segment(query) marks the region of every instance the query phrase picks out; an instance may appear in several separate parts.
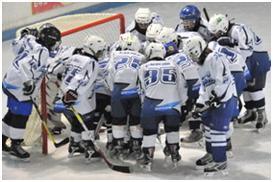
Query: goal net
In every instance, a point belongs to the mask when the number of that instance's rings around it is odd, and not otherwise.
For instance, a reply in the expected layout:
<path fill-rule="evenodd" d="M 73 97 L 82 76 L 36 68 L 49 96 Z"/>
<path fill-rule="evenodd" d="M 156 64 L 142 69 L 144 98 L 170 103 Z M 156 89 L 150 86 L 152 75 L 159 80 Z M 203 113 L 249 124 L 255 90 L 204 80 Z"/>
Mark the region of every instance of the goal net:
<path fill-rule="evenodd" d="M 89 13 L 85 14 L 80 14 L 70 15 L 58 17 L 34 24 L 26 27 L 33 28 L 39 28 L 42 24 L 47 23 L 51 23 L 57 27 L 61 31 L 62 37 L 62 45 L 78 47 L 82 47 L 83 42 L 88 35 L 97 35 L 105 39 L 108 44 L 110 44 L 118 40 L 120 34 L 125 32 L 125 20 L 123 14 L 115 14 L 93 13 Z M 34 145 L 38 143 L 42 144 L 42 152 L 47 155 L 48 151 L 48 140 L 46 132 L 42 125 L 42 123 L 34 107 L 33 111 L 28 122 L 26 132 L 25 131 L 24 143 L 27 145 Z M 46 80 L 44 80 L 41 87 L 41 94 L 38 99 L 40 113 L 42 114 L 44 122 L 48 120 L 48 113 L 47 100 L 50 93 L 46 86 Z M 23 28 L 16 31 L 17 36 L 19 36 L 20 32 Z"/>

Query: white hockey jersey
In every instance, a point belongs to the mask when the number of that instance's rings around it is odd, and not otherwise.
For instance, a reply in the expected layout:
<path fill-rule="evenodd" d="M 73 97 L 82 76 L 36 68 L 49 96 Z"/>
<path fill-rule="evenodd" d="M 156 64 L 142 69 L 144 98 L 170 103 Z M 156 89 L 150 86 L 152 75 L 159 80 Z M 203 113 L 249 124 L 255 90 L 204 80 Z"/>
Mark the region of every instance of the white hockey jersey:
<path fill-rule="evenodd" d="M 207 104 L 206 103 L 213 96 L 211 92 L 214 91 L 221 102 L 225 102 L 229 100 L 232 96 L 237 96 L 234 80 L 229 68 L 228 61 L 225 56 L 215 51 L 214 51 L 208 55 L 205 60 L 203 65 L 199 66 L 198 71 L 201 82 L 201 86 L 200 88 L 199 95 L 200 95 L 197 101 L 197 103 Z"/>
<path fill-rule="evenodd" d="M 77 111 L 81 114 L 85 114 L 90 112 L 94 110 L 96 108 L 95 95 L 95 82 L 97 78 L 98 72 L 98 64 L 95 59 L 84 55 L 76 54 L 75 54 L 67 61 L 66 68 L 64 73 L 64 77 L 61 86 L 61 91 L 62 93 L 66 93 L 69 89 L 76 91 L 78 95 L 78 98 L 74 106 Z"/>
<path fill-rule="evenodd" d="M 238 46 L 235 47 L 234 50 L 240 53 L 243 57 L 245 59 L 250 56 L 252 55 L 253 51 L 259 51 L 257 52 L 264 51 L 264 49 L 262 46 L 262 42 L 261 38 L 254 33 L 250 28 L 243 24 L 234 24 L 228 32 L 228 36 L 230 37 L 238 43 Z"/>
<path fill-rule="evenodd" d="M 138 37 L 141 42 L 145 42 L 146 40 L 146 35 L 142 33 L 137 31 L 136 28 L 136 24 L 135 20 L 133 20 L 126 29 L 126 32 L 130 32 Z M 162 19 L 160 15 L 155 12 L 152 12 L 152 23 L 158 23 L 162 25 L 164 24 Z"/>
<path fill-rule="evenodd" d="M 230 71 L 233 72 L 248 72 L 248 68 L 247 67 L 244 59 L 239 53 L 235 51 L 230 48 L 224 46 L 220 46 L 216 41 L 211 41 L 213 42 L 210 42 L 208 46 L 209 46 L 210 49 L 222 54 L 227 58 L 229 66 Z"/>
<path fill-rule="evenodd" d="M 172 55 L 166 58 L 166 61 L 170 61 L 175 63 L 179 69 L 180 73 L 182 74 L 182 78 L 186 81 L 190 81 L 197 80 L 197 82 L 193 85 L 191 89 L 196 89 L 198 90 L 200 86 L 200 84 L 198 72 L 198 67 L 187 55 L 182 52 L 179 52 L 179 53 Z"/>
<path fill-rule="evenodd" d="M 71 89 L 77 91 L 78 95 L 82 95 L 89 91 L 90 91 L 91 94 L 93 89 L 94 91 L 94 84 L 97 77 L 98 71 L 98 64 L 95 59 L 90 58 L 90 57 L 78 54 L 74 54 L 67 62 L 64 74 L 65 75 L 63 79 L 61 87 L 62 91 L 66 92 Z"/>
<path fill-rule="evenodd" d="M 108 71 L 107 69 L 109 62 L 109 57 L 105 57 L 105 58 L 99 60 L 98 63 L 99 67 L 98 68 L 98 75 L 96 80 L 95 89 L 95 93 L 98 93 L 106 95 L 111 95 L 111 92 L 106 82 L 106 76 L 108 75 Z"/>
<path fill-rule="evenodd" d="M 160 60 L 151 60 L 141 66 L 139 72 L 139 78 L 141 85 L 142 90 L 145 97 L 152 99 L 163 100 L 154 110 L 159 110 L 166 107 L 170 107 L 175 109 L 180 112 L 181 107 L 182 103 L 187 100 L 187 92 L 185 86 L 185 81 L 182 77 L 176 64 L 170 61 Z"/>
<path fill-rule="evenodd" d="M 47 78 L 52 81 L 57 81 L 57 76 L 59 76 L 63 74 L 65 69 L 65 65 L 70 57 L 72 57 L 73 53 L 76 48 L 74 47 L 64 46 L 60 46 L 58 50 L 53 54 L 55 54 L 54 57 L 50 57 L 48 61 L 47 68 L 48 72 L 47 73 Z"/>
<path fill-rule="evenodd" d="M 144 55 L 141 54 L 137 52 L 128 50 L 129 51 L 116 51 L 112 52 L 109 63 L 108 70 L 109 74 L 107 76 L 107 84 L 108 84 L 111 91 L 113 90 L 113 84 L 116 83 L 121 83 L 130 84 L 123 90 L 138 90 L 138 86 L 137 82 L 138 76 L 138 70 L 140 66 L 144 61 L 145 59 Z"/>
<path fill-rule="evenodd" d="M 26 35 L 20 39 L 16 39 L 12 42 L 13 50 L 17 50 L 13 53 L 17 53 L 16 57 L 13 61 L 11 66 L 5 76 L 3 80 L 3 86 L 16 98 L 20 101 L 25 101 L 30 100 L 30 97 L 23 94 L 23 83 L 30 80 L 34 81 L 36 85 L 35 89 L 32 95 L 32 98 L 36 96 L 40 87 L 42 80 L 46 73 L 46 68 L 47 62 L 49 55 L 48 49 L 42 46 L 36 42 L 36 38 L 31 35 Z"/>

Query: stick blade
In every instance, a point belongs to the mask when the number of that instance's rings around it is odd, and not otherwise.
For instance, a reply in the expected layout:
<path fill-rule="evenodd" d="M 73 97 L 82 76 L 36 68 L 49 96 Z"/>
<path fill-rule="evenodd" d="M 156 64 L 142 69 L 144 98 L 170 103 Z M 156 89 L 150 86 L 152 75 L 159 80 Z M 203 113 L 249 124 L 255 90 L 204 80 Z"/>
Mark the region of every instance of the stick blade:
<path fill-rule="evenodd" d="M 129 166 L 125 166 L 113 165 L 112 168 L 113 170 L 124 173 L 131 173 L 130 167 Z"/>
<path fill-rule="evenodd" d="M 58 143 L 54 143 L 54 145 L 56 148 L 66 145 L 68 142 L 69 144 L 69 138 L 68 137 Z"/>

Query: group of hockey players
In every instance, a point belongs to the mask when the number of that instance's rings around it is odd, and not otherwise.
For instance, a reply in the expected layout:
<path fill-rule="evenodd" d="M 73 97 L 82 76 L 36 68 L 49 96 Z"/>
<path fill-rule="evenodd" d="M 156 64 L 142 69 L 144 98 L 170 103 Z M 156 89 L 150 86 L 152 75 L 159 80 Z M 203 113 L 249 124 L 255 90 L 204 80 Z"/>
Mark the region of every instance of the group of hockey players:
<path fill-rule="evenodd" d="M 13 41 L 12 46 L 16 56 L 10 69 L 5 76 L 2 83 L 4 92 L 8 97 L 8 112 L 3 119 L 2 150 L 18 158 L 28 159 L 31 155 L 21 147 L 26 124 L 32 109 L 32 103 L 40 87 L 42 79 L 46 76 L 48 85 L 53 85 L 58 89 L 52 100 L 52 112 L 62 112 L 71 124 L 70 142 L 68 151 L 71 158 L 75 153 L 83 153 L 87 161 L 99 156 L 94 146 L 101 125 L 107 126 L 107 142 L 106 147 L 111 157 L 121 159 L 127 156 L 133 156 L 141 167 L 151 171 L 156 141 L 160 132 L 160 123 L 163 123 L 166 136 L 164 151 L 165 156 L 170 158 L 174 167 L 181 159 L 179 142 L 194 142 L 200 140 L 204 135 L 206 154 L 195 162 L 197 167 L 203 169 L 205 174 L 212 174 L 216 172 L 225 172 L 227 168 L 227 150 L 231 150 L 231 139 L 234 122 L 241 124 L 249 122 L 256 122 L 256 129 L 263 128 L 267 122 L 265 111 L 265 101 L 264 90 L 267 73 L 270 69 L 270 62 L 268 54 L 262 47 L 262 40 L 248 26 L 231 22 L 227 15 L 215 14 L 207 20 L 202 18 L 199 9 L 193 5 L 188 5 L 182 8 L 180 15 L 181 22 L 175 28 L 165 27 L 160 15 L 147 8 L 139 8 L 136 13 L 134 21 L 129 25 L 125 33 L 121 34 L 118 41 L 108 46 L 104 39 L 96 35 L 89 35 L 82 47 L 68 47 L 61 44 L 61 33 L 53 24 L 44 24 L 38 29 L 27 28 L 21 31 L 21 36 Z M 179 131 L 185 120 L 189 120 L 190 136 L 180 139 Z M 246 112 L 240 119 L 239 114 L 243 106 L 240 100 L 242 94 Z M 11 146 L 7 146 L 7 139 L 11 139 Z M 79 116 L 83 121 L 79 122 Z"/>

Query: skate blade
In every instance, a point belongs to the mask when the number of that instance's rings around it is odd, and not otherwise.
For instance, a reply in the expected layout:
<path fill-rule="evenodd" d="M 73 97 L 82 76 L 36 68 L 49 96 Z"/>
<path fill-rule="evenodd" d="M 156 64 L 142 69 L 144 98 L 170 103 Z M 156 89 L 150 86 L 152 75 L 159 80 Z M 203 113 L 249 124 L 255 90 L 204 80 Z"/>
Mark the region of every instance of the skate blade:
<path fill-rule="evenodd" d="M 201 166 L 197 166 L 196 164 L 195 168 L 198 170 L 204 170 L 207 165 Z"/>
<path fill-rule="evenodd" d="M 228 170 L 227 169 L 223 170 L 214 172 L 206 172 L 205 171 L 204 176 L 208 177 L 217 176 L 224 176 L 228 175 Z"/>
<path fill-rule="evenodd" d="M 178 168 L 179 164 L 179 162 L 172 162 L 172 164 L 171 169 L 174 170 Z"/>
<path fill-rule="evenodd" d="M 19 158 L 15 156 L 10 154 L 10 159 L 14 160 L 28 163 L 29 161 L 30 163 L 30 158 Z"/>
<path fill-rule="evenodd" d="M 72 154 L 68 154 L 68 158 L 72 158 L 77 157 L 81 155 L 81 153 L 70 153 Z"/>
<path fill-rule="evenodd" d="M 152 170 L 152 169 L 151 165 L 140 165 L 138 166 L 146 172 L 151 172 Z"/>
<path fill-rule="evenodd" d="M 233 158 L 234 156 L 232 151 L 227 151 L 226 154 L 228 158 Z"/>

